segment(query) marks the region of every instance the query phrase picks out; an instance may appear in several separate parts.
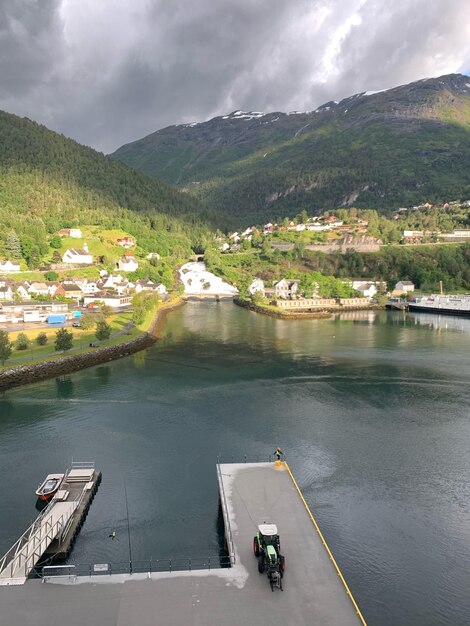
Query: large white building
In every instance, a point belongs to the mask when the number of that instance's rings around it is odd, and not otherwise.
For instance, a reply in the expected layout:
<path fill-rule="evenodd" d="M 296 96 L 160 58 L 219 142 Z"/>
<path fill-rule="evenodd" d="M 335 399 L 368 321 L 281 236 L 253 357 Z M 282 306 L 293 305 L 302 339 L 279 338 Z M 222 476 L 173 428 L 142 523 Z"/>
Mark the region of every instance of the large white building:
<path fill-rule="evenodd" d="M 82 249 L 67 249 L 62 258 L 62 263 L 79 264 L 93 264 L 93 256 L 89 253 L 87 244 L 85 243 Z"/>

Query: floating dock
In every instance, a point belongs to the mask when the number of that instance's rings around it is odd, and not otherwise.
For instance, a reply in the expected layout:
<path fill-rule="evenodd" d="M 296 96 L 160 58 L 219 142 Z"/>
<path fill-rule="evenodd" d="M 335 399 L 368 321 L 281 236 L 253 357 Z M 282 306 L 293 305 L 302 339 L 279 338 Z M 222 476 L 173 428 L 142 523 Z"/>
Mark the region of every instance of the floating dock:
<path fill-rule="evenodd" d="M 101 479 L 101 473 L 94 468 L 94 463 L 73 463 L 71 468 L 66 472 L 63 482 L 49 504 L 34 522 L 0 560 L 0 585 L 18 585 L 23 584 L 37 566 L 48 559 L 59 558 L 65 558 L 71 549 L 75 537 L 83 521 Z"/>
<path fill-rule="evenodd" d="M 68 626 L 81 626 L 85 623 L 98 623 L 102 626 L 138 626 L 188 624 L 238 626 L 245 624 L 252 626 L 312 626 L 367 626 L 365 621 L 287 465 L 277 466 L 273 463 L 219 464 L 217 470 L 219 490 L 231 567 L 206 570 L 182 571 L 80 576 L 69 575 L 47 578 L 45 584 L 38 580 L 27 580 L 23 586 L 0 589 L 2 616 L 6 624 L 20 623 L 24 626 L 59 626 L 66 622 Z M 282 591 L 276 589 L 272 592 L 266 575 L 258 573 L 257 560 L 253 553 L 253 540 L 258 523 L 271 522 L 277 525 L 286 562 Z"/>

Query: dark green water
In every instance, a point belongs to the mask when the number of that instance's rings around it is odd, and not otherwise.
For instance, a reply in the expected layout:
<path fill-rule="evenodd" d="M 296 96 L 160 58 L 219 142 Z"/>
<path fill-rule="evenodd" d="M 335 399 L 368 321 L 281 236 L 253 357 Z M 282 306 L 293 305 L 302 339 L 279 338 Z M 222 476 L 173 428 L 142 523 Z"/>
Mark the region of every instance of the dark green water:
<path fill-rule="evenodd" d="M 0 461 L 3 494 L 0 529 L 0 552 L 4 552 L 36 516 L 34 489 L 46 473 L 60 471 L 73 460 L 95 460 L 104 478 L 70 558 L 81 563 L 128 561 L 127 517 L 123 488 L 125 482 L 128 495 L 132 559 L 140 559 L 215 555 L 219 551 L 217 487 L 215 465 L 219 452 L 226 461 L 265 458 L 280 444 L 370 626 L 462 626 L 469 623 L 470 555 L 470 320 L 368 313 L 347 314 L 334 321 L 284 321 L 258 316 L 229 304 L 195 303 L 169 315 L 164 340 L 150 350 L 121 361 L 77 373 L 63 382 L 54 380 L 8 392 L 0 402 Z M 118 531 L 116 540 L 107 538 L 112 529 Z"/>

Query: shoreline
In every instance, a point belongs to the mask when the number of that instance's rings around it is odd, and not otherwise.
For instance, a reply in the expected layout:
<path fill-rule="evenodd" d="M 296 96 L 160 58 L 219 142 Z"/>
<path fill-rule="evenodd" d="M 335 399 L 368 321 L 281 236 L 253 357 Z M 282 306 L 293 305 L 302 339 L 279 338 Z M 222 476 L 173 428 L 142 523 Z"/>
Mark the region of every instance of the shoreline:
<path fill-rule="evenodd" d="M 344 307 L 332 309 L 327 308 L 317 312 L 305 311 L 306 312 L 294 311 L 290 312 L 286 311 L 268 309 L 240 299 L 235 297 L 233 300 L 233 304 L 260 314 L 280 319 L 294 320 L 311 319 L 330 319 L 337 313 L 355 311 L 371 311 L 384 310 L 384 307 L 377 305 L 371 305 L 367 307 Z"/>
<path fill-rule="evenodd" d="M 34 364 L 13 367 L 0 373 L 0 394 L 10 389 L 68 374 L 125 357 L 150 347 L 160 338 L 160 332 L 167 313 L 187 303 L 181 297 L 174 301 L 158 308 L 147 330 L 140 336 L 130 341 L 124 342 L 117 345 L 96 349 L 92 351 L 77 355 L 62 356 L 52 360 Z"/>

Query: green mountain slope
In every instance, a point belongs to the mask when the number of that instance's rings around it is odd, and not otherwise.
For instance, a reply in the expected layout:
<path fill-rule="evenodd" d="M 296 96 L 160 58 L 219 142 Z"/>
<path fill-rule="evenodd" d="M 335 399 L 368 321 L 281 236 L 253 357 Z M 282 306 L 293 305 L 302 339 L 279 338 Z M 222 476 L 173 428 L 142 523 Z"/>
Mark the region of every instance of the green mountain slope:
<path fill-rule="evenodd" d="M 363 208 L 375 208 L 386 212 L 401 205 L 405 206 L 426 201 L 434 202 L 470 197 L 470 78 L 462 75 L 451 75 L 417 82 L 375 94 L 358 94 L 338 102 L 327 103 L 315 111 L 297 114 L 274 113 L 268 114 L 236 112 L 204 123 L 169 127 L 118 149 L 113 156 L 146 173 L 187 189 L 226 215 L 256 221 L 295 213 L 303 209 L 312 211 L 351 205 Z"/>
<path fill-rule="evenodd" d="M 111 158 L 53 132 L 27 119 L 0 111 L 0 257 L 9 254 L 5 243 L 12 228 L 21 241 L 23 258 L 29 259 L 31 247 L 36 249 L 35 256 L 44 255 L 48 249 L 48 236 L 61 228 L 73 226 L 96 225 L 106 229 L 118 228 L 135 235 L 148 251 L 158 251 L 165 255 L 174 253 L 185 257 L 191 250 L 191 244 L 206 236 L 214 222 L 214 213 L 196 198 L 146 176 Z"/>

